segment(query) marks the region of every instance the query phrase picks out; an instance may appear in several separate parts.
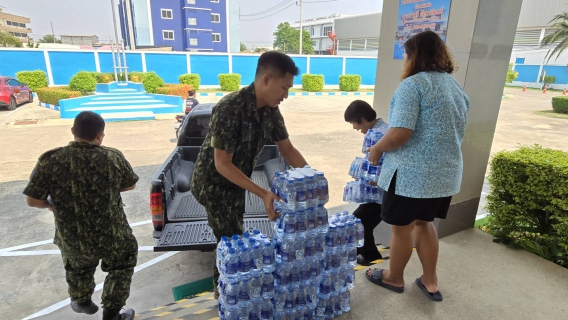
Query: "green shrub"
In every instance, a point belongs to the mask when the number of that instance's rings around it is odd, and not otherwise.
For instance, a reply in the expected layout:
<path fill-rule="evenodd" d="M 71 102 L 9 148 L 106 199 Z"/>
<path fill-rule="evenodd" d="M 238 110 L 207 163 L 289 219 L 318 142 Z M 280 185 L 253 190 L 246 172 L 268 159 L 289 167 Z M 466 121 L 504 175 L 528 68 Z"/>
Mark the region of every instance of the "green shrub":
<path fill-rule="evenodd" d="M 219 83 L 220 85 L 222 90 L 229 91 L 235 91 L 239 89 L 241 84 L 241 75 L 239 74 L 220 74 L 218 75 Z"/>
<path fill-rule="evenodd" d="M 91 72 L 91 73 L 95 78 L 98 84 L 99 83 L 109 83 L 114 81 L 114 74 L 112 73 L 107 73 Z"/>
<path fill-rule="evenodd" d="M 143 72 L 129 72 L 128 75 L 129 81 L 132 82 L 141 83 L 143 82 L 144 74 Z"/>
<path fill-rule="evenodd" d="M 302 89 L 306 91 L 316 92 L 319 91 L 323 90 L 324 86 L 324 75 L 309 74 L 306 74 L 302 75 Z"/>
<path fill-rule="evenodd" d="M 554 76 L 545 76 L 540 78 L 540 81 L 545 83 L 546 84 L 552 84 L 556 82 L 556 77 Z"/>
<path fill-rule="evenodd" d="M 156 91 L 157 94 L 173 95 L 180 96 L 185 100 L 188 96 L 188 91 L 193 90 L 192 86 L 188 84 L 168 84 L 163 87 L 157 88 Z"/>
<path fill-rule="evenodd" d="M 48 87 L 48 81 L 46 73 L 42 70 L 36 70 L 34 71 L 21 71 L 16 73 L 16 77 L 19 82 L 24 83 L 33 91 L 35 91 L 40 88 Z"/>
<path fill-rule="evenodd" d="M 66 99 L 73 98 L 81 96 L 81 92 L 77 91 L 73 91 L 68 88 L 70 87 L 46 87 L 37 89 L 38 100 L 44 103 L 50 104 L 55 106 L 59 106 L 59 99 Z"/>
<path fill-rule="evenodd" d="M 546 149 L 537 145 L 533 147 L 524 147 L 514 151 L 504 151 L 496 154 L 491 162 L 491 175 L 489 179 L 491 191 L 487 198 L 487 209 L 490 215 L 485 226 L 490 233 L 496 237 L 496 241 L 518 246 L 563 266 L 568 267 L 568 153 L 557 150 Z"/>
<path fill-rule="evenodd" d="M 145 74 L 142 80 L 143 85 L 146 92 L 151 93 L 155 93 L 157 88 L 162 87 L 165 85 L 165 81 L 154 72 L 150 72 Z"/>
<path fill-rule="evenodd" d="M 78 91 L 82 93 L 94 92 L 96 87 L 97 81 L 95 77 L 91 72 L 85 71 L 80 71 L 72 77 L 69 83 L 69 88 L 73 91 Z"/>
<path fill-rule="evenodd" d="M 554 112 L 559 113 L 568 114 L 568 97 L 566 96 L 557 96 L 552 98 L 552 105 Z"/>
<path fill-rule="evenodd" d="M 510 63 L 508 67 L 508 69 L 506 79 L 506 83 L 512 83 L 518 76 L 518 71 L 517 73 L 514 69 L 513 71 L 513 63 Z"/>
<path fill-rule="evenodd" d="M 341 75 L 339 78 L 339 87 L 341 91 L 355 91 L 359 90 L 361 83 L 361 76 L 359 75 Z"/>
<path fill-rule="evenodd" d="M 199 74 L 184 74 L 178 77 L 179 81 L 182 84 L 186 84 L 190 85 L 195 89 L 193 90 L 198 90 L 200 86 L 200 78 Z"/>

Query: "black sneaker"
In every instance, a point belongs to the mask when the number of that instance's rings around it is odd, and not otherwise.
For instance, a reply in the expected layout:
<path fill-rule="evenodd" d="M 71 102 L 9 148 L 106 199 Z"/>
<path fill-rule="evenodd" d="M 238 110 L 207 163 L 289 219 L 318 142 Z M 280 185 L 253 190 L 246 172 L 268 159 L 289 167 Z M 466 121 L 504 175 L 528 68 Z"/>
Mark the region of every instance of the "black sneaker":
<path fill-rule="evenodd" d="M 82 313 L 90 315 L 96 314 L 99 309 L 99 307 L 90 300 L 89 301 L 81 303 L 79 303 L 72 301 L 70 304 L 71 309 L 75 312 L 78 313 Z"/>
<path fill-rule="evenodd" d="M 122 312 L 118 315 L 117 320 L 133 320 L 135 316 L 135 311 L 132 309 L 126 309 L 126 310 Z"/>
<path fill-rule="evenodd" d="M 135 311 L 132 309 L 126 309 L 122 312 L 120 312 L 121 308 L 106 309 L 106 307 L 103 311 L 103 320 L 107 319 L 112 320 L 130 320 L 134 319 L 135 315 Z"/>

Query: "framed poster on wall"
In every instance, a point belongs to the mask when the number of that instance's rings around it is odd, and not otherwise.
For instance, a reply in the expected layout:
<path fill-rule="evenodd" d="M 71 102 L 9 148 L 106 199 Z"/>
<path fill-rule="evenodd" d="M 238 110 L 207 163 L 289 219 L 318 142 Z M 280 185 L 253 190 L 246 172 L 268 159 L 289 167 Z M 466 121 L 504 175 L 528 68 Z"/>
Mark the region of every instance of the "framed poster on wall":
<path fill-rule="evenodd" d="M 398 60 L 402 60 L 405 52 L 404 43 L 415 34 L 425 31 L 435 31 L 442 39 L 445 43 L 446 38 L 451 0 L 398 0 L 399 4 L 396 37 L 393 59 Z"/>

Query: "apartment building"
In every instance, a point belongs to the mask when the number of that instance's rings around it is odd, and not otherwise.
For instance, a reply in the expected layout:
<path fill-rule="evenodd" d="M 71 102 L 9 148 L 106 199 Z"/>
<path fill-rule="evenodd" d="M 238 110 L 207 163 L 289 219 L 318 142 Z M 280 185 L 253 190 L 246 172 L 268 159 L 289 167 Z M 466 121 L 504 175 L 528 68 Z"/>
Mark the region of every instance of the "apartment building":
<path fill-rule="evenodd" d="M 0 7 L 0 31 L 8 32 L 16 37 L 24 43 L 28 43 L 28 34 L 32 33 L 32 29 L 27 26 L 30 24 L 30 19 L 26 17 L 21 16 L 12 14 L 5 12 L 5 8 Z"/>

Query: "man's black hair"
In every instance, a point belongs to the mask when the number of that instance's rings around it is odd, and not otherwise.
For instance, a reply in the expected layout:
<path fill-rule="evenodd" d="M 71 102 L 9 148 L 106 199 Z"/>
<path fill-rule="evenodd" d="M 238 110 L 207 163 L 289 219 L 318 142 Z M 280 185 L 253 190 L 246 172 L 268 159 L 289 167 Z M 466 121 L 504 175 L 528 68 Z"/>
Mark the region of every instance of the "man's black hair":
<path fill-rule="evenodd" d="M 105 123 L 103 118 L 99 115 L 93 112 L 89 111 L 84 111 L 75 117 L 73 128 L 75 137 L 88 141 L 94 141 L 99 133 L 104 132 L 105 127 Z"/>
<path fill-rule="evenodd" d="M 288 55 L 275 51 L 270 51 L 262 54 L 258 61 L 256 72 L 256 77 L 260 76 L 264 72 L 270 69 L 276 72 L 278 76 L 283 77 L 288 73 L 293 74 L 291 75 L 296 76 L 299 74 L 299 70 L 292 59 Z"/>
<path fill-rule="evenodd" d="M 366 102 L 362 100 L 355 100 L 348 106 L 344 114 L 344 118 L 346 122 L 355 123 L 361 124 L 363 118 L 369 122 L 376 120 L 377 115 L 375 110 Z"/>

